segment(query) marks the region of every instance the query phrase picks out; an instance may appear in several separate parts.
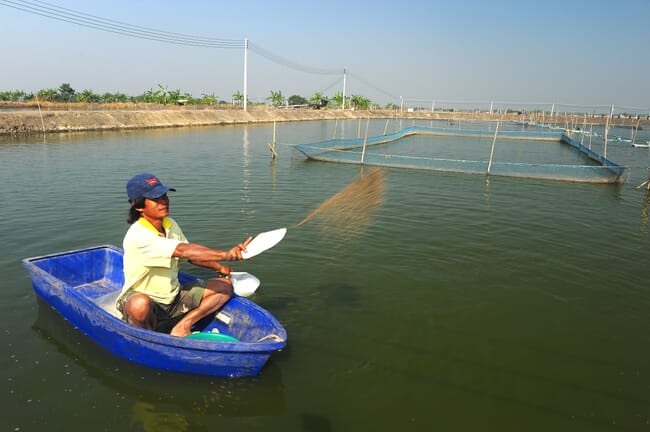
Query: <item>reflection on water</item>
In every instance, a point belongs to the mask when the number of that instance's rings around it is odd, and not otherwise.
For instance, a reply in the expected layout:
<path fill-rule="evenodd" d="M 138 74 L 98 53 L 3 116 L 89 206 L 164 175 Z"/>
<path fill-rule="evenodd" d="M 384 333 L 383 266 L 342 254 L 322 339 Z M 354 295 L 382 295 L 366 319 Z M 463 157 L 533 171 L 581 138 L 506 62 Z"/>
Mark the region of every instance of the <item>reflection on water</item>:
<path fill-rule="evenodd" d="M 157 411 L 153 404 L 137 401 L 133 404 L 132 415 L 132 422 L 137 428 L 147 432 L 184 432 L 190 430 L 190 425 L 186 418 L 180 414 L 171 412 L 165 412 Z"/>
<path fill-rule="evenodd" d="M 234 379 L 186 375 L 147 368 L 115 356 L 102 349 L 63 318 L 46 303 L 38 298 L 38 316 L 32 327 L 38 336 L 73 362 L 84 368 L 90 376 L 112 389 L 118 394 L 136 393 L 139 399 L 133 403 L 131 411 L 132 421 L 147 431 L 162 430 L 195 430 L 192 426 L 200 425 L 202 416 L 218 415 L 222 417 L 257 416 L 277 416 L 282 414 L 285 408 L 283 383 L 280 369 L 270 360 L 263 370 L 263 377 Z"/>
<path fill-rule="evenodd" d="M 647 232 L 648 214 L 648 208 L 650 200 L 650 189 L 649 187 L 645 193 L 641 214 L 641 224 L 640 228 L 642 232 Z"/>

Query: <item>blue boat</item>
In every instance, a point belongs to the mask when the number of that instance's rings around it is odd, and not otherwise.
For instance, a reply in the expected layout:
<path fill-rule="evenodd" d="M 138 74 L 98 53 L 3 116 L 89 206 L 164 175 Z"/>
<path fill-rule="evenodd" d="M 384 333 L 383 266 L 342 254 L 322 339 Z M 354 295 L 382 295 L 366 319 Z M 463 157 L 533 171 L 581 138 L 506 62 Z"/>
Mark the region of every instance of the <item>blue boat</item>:
<path fill-rule="evenodd" d="M 283 349 L 286 345 L 287 337 L 285 329 L 270 313 L 253 302 L 243 297 L 233 296 L 219 312 L 198 322 L 193 328 L 193 337 L 181 338 L 132 326 L 119 318 L 113 304 L 123 285 L 122 249 L 111 245 L 110 244 L 23 259 L 23 265 L 29 271 L 35 292 L 55 310 L 93 340 L 113 354 L 143 365 L 171 371 L 196 374 L 233 377 L 252 376 L 258 375 L 273 352 Z M 181 284 L 197 278 L 181 271 L 179 278 Z"/>

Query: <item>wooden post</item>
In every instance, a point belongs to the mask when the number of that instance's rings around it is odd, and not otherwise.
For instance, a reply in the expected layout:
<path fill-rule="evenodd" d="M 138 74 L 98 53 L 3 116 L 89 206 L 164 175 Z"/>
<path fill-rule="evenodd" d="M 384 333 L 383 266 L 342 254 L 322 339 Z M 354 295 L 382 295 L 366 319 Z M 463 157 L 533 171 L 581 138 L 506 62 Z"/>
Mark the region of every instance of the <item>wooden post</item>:
<path fill-rule="evenodd" d="M 645 186 L 646 186 L 646 190 L 650 191 L 650 177 L 649 180 L 647 180 L 639 185 L 636 189 L 638 190 Z"/>
<path fill-rule="evenodd" d="M 271 155 L 274 160 L 277 156 L 278 156 L 276 150 L 275 151 L 276 141 L 276 123 L 274 120 L 273 127 L 273 140 L 271 144 L 267 144 L 271 152 Z"/>
<path fill-rule="evenodd" d="M 361 159 L 361 163 L 363 166 L 365 156 L 366 144 L 368 132 L 369 120 L 369 116 L 368 116 L 365 133 L 362 151 Z"/>
<path fill-rule="evenodd" d="M 42 125 L 42 131 L 44 135 L 45 133 L 45 129 L 43 117 L 41 109 L 40 102 L 38 98 L 38 96 L 36 96 L 36 99 L 38 108 L 41 121 Z"/>
<path fill-rule="evenodd" d="M 605 132 L 604 135 L 604 144 L 603 157 L 606 158 L 607 156 L 607 151 L 608 131 L 610 122 L 611 114 L 606 118 Z"/>
<path fill-rule="evenodd" d="M 650 192 L 650 171 L 648 174 L 648 180 L 642 183 L 638 186 L 635 188 L 638 190 L 645 186 L 646 186 L 646 191 Z"/>
<path fill-rule="evenodd" d="M 634 125 L 632 129 L 632 134 L 631 139 L 633 146 L 635 143 L 636 137 L 638 132 L 638 128 L 640 123 L 640 119 L 637 119 L 636 124 L 637 125 Z"/>
<path fill-rule="evenodd" d="M 490 157 L 487 172 L 487 174 L 490 174 L 493 158 L 494 151 L 495 147 L 495 144 L 497 137 L 499 126 L 499 121 L 497 121 L 497 122 L 491 148 Z"/>

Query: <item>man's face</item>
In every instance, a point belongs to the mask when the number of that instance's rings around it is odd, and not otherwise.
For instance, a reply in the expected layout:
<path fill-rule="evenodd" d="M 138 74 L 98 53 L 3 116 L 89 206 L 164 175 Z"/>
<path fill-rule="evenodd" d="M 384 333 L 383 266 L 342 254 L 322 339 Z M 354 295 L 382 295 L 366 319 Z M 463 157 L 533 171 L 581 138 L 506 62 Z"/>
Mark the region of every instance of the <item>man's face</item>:
<path fill-rule="evenodd" d="M 144 217 L 148 219 L 159 220 L 169 215 L 169 198 L 167 194 L 165 194 L 155 199 L 146 198 L 144 207 L 142 211 Z"/>

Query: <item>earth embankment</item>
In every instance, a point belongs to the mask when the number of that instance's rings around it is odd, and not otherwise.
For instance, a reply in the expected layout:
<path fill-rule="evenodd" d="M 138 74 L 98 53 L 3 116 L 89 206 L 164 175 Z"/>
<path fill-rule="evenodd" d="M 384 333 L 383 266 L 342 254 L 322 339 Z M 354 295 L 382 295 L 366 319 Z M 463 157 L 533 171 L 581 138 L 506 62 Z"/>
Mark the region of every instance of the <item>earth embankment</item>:
<path fill-rule="evenodd" d="M 71 106 L 69 110 L 33 109 L 6 109 L 0 112 L 0 135 L 10 135 L 40 133 L 51 133 L 158 128 L 191 127 L 280 122 L 378 118 L 408 120 L 412 119 L 433 120 L 532 120 L 515 114 L 507 116 L 483 113 L 437 112 L 426 111 L 402 112 L 394 110 L 375 110 L 371 111 L 357 110 L 260 107 L 250 107 L 246 110 L 239 109 L 176 107 L 165 109 L 129 109 L 101 110 L 79 109 Z M 582 123 L 582 119 L 571 118 L 561 116 L 555 119 L 558 124 L 569 126 Z M 588 122 L 598 124 L 600 119 L 592 119 Z"/>
<path fill-rule="evenodd" d="M 121 110 L 28 110 L 24 109 L 0 111 L 0 135 L 15 134 L 70 132 L 108 130 L 209 126 L 237 124 L 300 121 L 307 121 L 362 118 L 392 117 L 396 114 L 389 111 L 374 112 L 342 110 L 289 109 L 275 108 L 255 108 L 241 109 L 191 109 Z M 423 118 L 428 118 L 425 113 Z"/>

